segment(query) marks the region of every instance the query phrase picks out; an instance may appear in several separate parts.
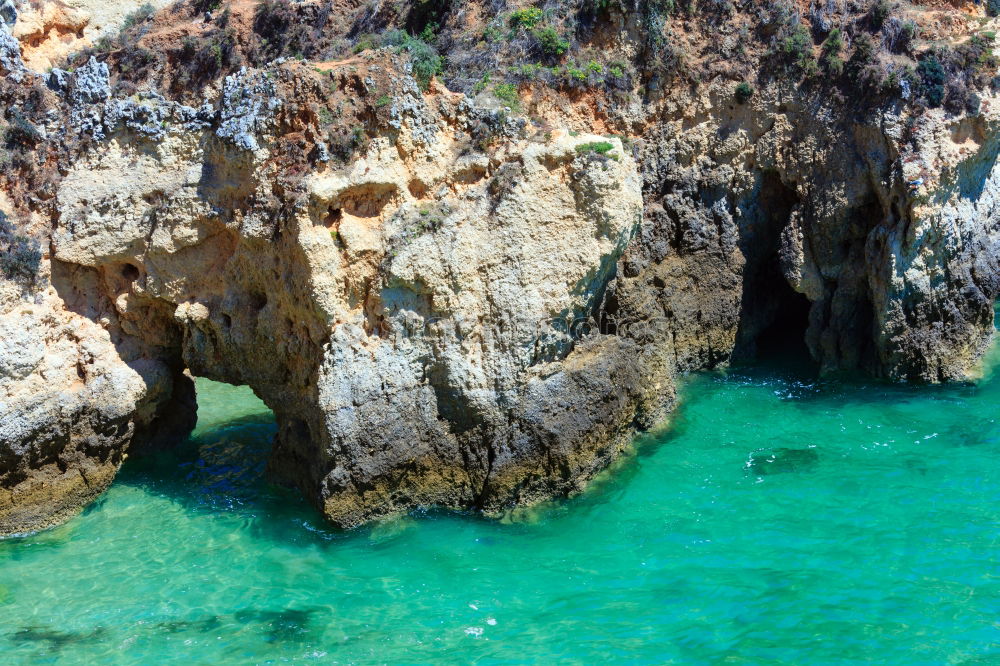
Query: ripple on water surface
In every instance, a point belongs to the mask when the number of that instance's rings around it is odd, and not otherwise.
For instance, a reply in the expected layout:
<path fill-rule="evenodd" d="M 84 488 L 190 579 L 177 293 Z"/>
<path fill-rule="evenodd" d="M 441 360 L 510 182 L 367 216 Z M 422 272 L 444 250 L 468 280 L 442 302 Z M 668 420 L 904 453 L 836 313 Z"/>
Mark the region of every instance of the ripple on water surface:
<path fill-rule="evenodd" d="M 199 380 L 200 425 L 190 441 L 154 457 L 130 460 L 103 499 L 65 526 L 39 534 L 0 542 L 0 646 L 4 663 L 241 663 L 280 660 L 363 662 L 560 660 L 590 663 L 615 658 L 644 662 L 845 663 L 1000 663 L 1000 572 L 997 565 L 1000 471 L 1000 380 L 989 378 L 976 385 L 914 388 L 887 385 L 805 381 L 790 370 L 752 369 L 691 378 L 683 389 L 684 403 L 668 431 L 639 440 L 636 451 L 580 498 L 516 512 L 500 523 L 438 512 L 409 516 L 347 533 L 330 530 L 297 495 L 264 484 L 264 466 L 275 429 L 267 409 L 247 390 Z"/>

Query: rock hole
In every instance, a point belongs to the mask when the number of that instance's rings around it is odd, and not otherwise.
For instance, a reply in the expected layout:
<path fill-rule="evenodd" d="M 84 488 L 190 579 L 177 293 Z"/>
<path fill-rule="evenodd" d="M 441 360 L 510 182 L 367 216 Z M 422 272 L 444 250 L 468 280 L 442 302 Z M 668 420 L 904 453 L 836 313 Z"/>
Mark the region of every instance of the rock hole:
<path fill-rule="evenodd" d="M 479 165 L 472 165 L 454 173 L 452 180 L 453 183 L 465 185 L 472 185 L 482 180 L 486 177 L 487 173 L 485 168 Z"/>
<path fill-rule="evenodd" d="M 257 312 L 259 312 L 265 308 L 269 300 L 265 294 L 258 292 L 252 292 L 249 296 L 249 306 Z"/>
<path fill-rule="evenodd" d="M 414 179 L 409 182 L 408 187 L 410 193 L 414 198 L 421 199 L 426 198 L 428 193 L 428 189 L 425 183 L 418 179 Z"/>
<path fill-rule="evenodd" d="M 356 186 L 348 189 L 341 193 L 339 197 L 340 207 L 343 213 L 354 217 L 367 218 L 379 217 L 386 206 L 394 200 L 397 194 L 397 189 L 395 185 L 374 183 Z"/>
<path fill-rule="evenodd" d="M 121 274 L 126 280 L 130 281 L 134 281 L 139 278 L 140 272 L 138 268 L 130 263 L 127 263 L 122 266 L 121 270 Z"/>
<path fill-rule="evenodd" d="M 327 213 L 327 214 L 322 223 L 328 228 L 334 230 L 338 228 L 343 217 L 342 210 L 338 208 L 329 207 Z"/>
<path fill-rule="evenodd" d="M 172 400 L 156 415 L 157 421 L 146 425 L 136 436 L 139 447 L 133 446 L 125 466 L 138 465 L 156 478 L 170 481 L 178 469 L 184 469 L 184 484 L 165 483 L 163 487 L 190 497 L 192 486 L 204 507 L 224 509 L 237 502 L 254 497 L 259 493 L 265 478 L 265 466 L 272 452 L 277 428 L 274 415 L 249 386 L 197 377 L 193 383 L 175 381 Z M 191 433 L 196 421 L 199 431 Z"/>
<path fill-rule="evenodd" d="M 757 336 L 755 342 L 755 357 L 760 360 L 772 360 L 786 358 L 809 362 L 811 358 L 805 340 L 806 332 L 808 328 L 811 303 L 805 296 L 796 292 L 782 279 L 785 287 L 775 284 L 775 298 L 777 305 L 769 323 Z"/>

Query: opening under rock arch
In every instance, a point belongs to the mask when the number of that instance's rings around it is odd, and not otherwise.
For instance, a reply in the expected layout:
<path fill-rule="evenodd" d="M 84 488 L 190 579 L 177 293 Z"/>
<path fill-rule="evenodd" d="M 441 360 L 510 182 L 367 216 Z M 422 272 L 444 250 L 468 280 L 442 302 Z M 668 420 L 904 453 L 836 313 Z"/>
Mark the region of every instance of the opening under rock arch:
<path fill-rule="evenodd" d="M 198 407 L 196 426 L 189 436 L 177 436 L 169 445 L 135 450 L 123 467 L 116 483 L 135 484 L 149 486 L 183 504 L 191 503 L 202 509 L 226 511 L 249 502 L 256 502 L 274 490 L 266 481 L 266 470 L 277 428 L 274 415 L 248 386 L 236 386 L 197 377 L 195 383 Z"/>

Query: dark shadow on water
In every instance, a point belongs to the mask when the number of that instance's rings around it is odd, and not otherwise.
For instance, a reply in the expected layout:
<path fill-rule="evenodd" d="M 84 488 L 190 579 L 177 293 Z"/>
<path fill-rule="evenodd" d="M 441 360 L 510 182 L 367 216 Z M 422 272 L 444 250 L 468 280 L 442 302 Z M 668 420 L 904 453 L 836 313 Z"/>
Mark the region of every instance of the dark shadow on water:
<path fill-rule="evenodd" d="M 278 610 L 252 607 L 236 611 L 230 615 L 210 615 L 195 619 L 165 619 L 148 621 L 129 627 L 129 635 L 151 638 L 167 635 L 203 635 L 217 633 L 229 633 L 241 627 L 248 627 L 267 644 L 303 644 L 317 638 L 323 625 L 321 621 L 322 608 L 287 608 Z M 5 638 L 13 644 L 21 646 L 37 646 L 40 652 L 56 655 L 63 651 L 109 640 L 108 630 L 100 626 L 88 631 L 71 632 L 44 625 L 33 624 L 23 626 L 6 634 Z"/>
<path fill-rule="evenodd" d="M 757 476 L 810 471 L 816 466 L 820 458 L 818 451 L 814 448 L 799 448 L 777 447 L 753 452 L 749 457 L 745 467 L 749 475 Z"/>
<path fill-rule="evenodd" d="M 202 619 L 196 620 L 170 620 L 158 622 L 152 625 L 158 630 L 164 633 L 172 634 L 185 633 L 197 633 L 204 634 L 213 632 L 223 626 L 224 619 L 216 615 L 212 615 Z"/>
<path fill-rule="evenodd" d="M 12 643 L 21 645 L 32 644 L 43 646 L 49 653 L 57 653 L 65 649 L 83 644 L 96 642 L 104 638 L 108 631 L 101 626 L 86 632 L 69 632 L 42 625 L 26 625 L 10 633 L 7 637 Z"/>
<path fill-rule="evenodd" d="M 115 485 L 134 487 L 178 503 L 189 513 L 233 513 L 248 518 L 240 523 L 265 547 L 267 542 L 325 544 L 345 538 L 350 534 L 329 528 L 318 513 L 297 493 L 267 483 L 265 467 L 277 426 L 269 412 L 242 416 L 203 430 L 168 449 L 161 449 L 130 457 L 123 466 Z M 318 639 L 328 621 L 322 608 L 279 607 L 247 607 L 227 614 L 189 617 L 164 617 L 120 627 L 126 634 L 144 641 L 161 639 L 165 635 L 191 636 L 247 632 L 267 644 L 303 645 Z M 36 661 L 57 660 L 87 646 L 122 640 L 117 628 L 113 633 L 102 626 L 80 631 L 66 631 L 40 622 L 20 625 L 12 621 L 0 630 L 0 655 L 3 642 L 31 650 Z M 52 531 L 25 538 L 35 541 L 51 539 Z M 85 511 L 96 512 L 109 500 L 104 497 Z M 66 547 L 67 537 L 55 541 L 56 547 Z M 186 548 L 184 542 L 173 547 Z M 353 534 L 363 537 L 363 530 Z"/>
<path fill-rule="evenodd" d="M 303 642 L 312 638 L 316 629 L 314 625 L 314 617 L 319 609 L 307 608 L 309 609 L 286 609 L 279 611 L 255 609 L 247 609 L 236 612 L 234 616 L 235 621 L 241 624 L 253 624 L 259 626 L 266 642 L 275 643 Z"/>

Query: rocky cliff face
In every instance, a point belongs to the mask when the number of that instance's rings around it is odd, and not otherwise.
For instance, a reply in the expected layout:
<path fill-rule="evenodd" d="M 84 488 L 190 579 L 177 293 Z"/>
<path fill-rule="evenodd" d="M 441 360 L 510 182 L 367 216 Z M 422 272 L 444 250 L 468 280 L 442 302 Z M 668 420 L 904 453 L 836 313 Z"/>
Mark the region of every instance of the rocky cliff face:
<path fill-rule="evenodd" d="M 48 75 L 45 87 L 0 26 L 9 159 L 0 211 L 18 224 L 7 233 L 0 300 L 0 534 L 36 529 L 64 519 L 103 491 L 128 452 L 176 439 L 193 421 L 192 374 L 250 386 L 275 412 L 279 428 L 269 468 L 274 479 L 296 486 L 336 525 L 350 526 L 397 511 L 431 505 L 496 512 L 517 504 L 575 492 L 622 451 L 636 431 L 662 421 L 673 406 L 675 373 L 717 366 L 788 344 L 804 343 L 823 371 L 858 369 L 892 379 L 939 381 L 969 377 L 992 335 L 992 301 L 998 293 L 997 101 L 986 89 L 976 114 L 913 110 L 900 103 L 855 117 L 823 92 L 775 80 L 739 100 L 725 79 L 608 108 L 587 93 L 575 99 L 537 86 L 524 91 L 524 114 L 501 108 L 494 96 L 453 93 L 434 81 L 425 92 L 416 48 L 370 50 L 333 61 L 273 60 L 207 78 L 182 74 L 183 61 L 169 61 L 157 76 L 189 76 L 201 98 L 157 92 L 145 67 L 146 89 L 115 69 L 136 59 L 124 49 Z M 139 46 L 202 38 L 210 17 L 180 7 L 157 16 Z M 233 4 L 225 20 L 246 53 L 260 52 L 236 28 L 273 20 L 276 9 Z M 634 43 L 633 25 L 610 22 L 601 39 Z"/>
<path fill-rule="evenodd" d="M 624 258 L 609 317 L 629 322 L 651 320 L 675 337 L 680 368 L 695 369 L 754 353 L 756 346 L 790 331 L 803 340 L 823 370 L 858 369 L 896 380 L 943 381 L 968 378 L 992 337 L 993 301 L 997 293 L 996 135 L 998 115 L 987 103 L 977 117 L 948 117 L 943 111 L 930 111 L 910 125 L 905 114 L 890 112 L 863 123 L 840 117 L 821 98 L 796 98 L 792 91 L 778 89 L 757 97 L 748 107 L 734 105 L 715 89 L 701 98 L 695 112 L 677 109 L 678 120 L 659 125 L 657 138 L 644 144 L 643 164 L 647 207 L 641 231 Z"/>

